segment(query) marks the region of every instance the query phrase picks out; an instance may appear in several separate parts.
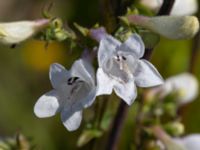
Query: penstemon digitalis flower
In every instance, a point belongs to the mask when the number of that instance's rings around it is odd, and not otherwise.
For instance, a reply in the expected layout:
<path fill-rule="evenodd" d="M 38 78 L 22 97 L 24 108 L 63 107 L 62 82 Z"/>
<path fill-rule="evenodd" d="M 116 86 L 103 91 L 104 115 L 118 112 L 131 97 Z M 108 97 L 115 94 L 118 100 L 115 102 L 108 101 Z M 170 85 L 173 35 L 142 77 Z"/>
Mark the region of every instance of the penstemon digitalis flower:
<path fill-rule="evenodd" d="M 182 145 L 185 149 L 186 150 L 199 150 L 200 148 L 200 134 L 191 134 L 184 137 L 178 138 L 173 138 L 174 142 L 175 142 L 180 145 Z"/>
<path fill-rule="evenodd" d="M 137 92 L 136 85 L 140 87 L 150 87 L 159 85 L 163 83 L 163 79 L 162 78 L 156 69 L 151 63 L 144 59 L 140 59 L 144 56 L 144 44 L 142 40 L 139 35 L 134 34 L 128 38 L 124 43 L 122 43 L 116 39 L 109 35 L 105 35 L 105 36 L 100 42 L 98 54 L 98 59 L 99 67 L 97 71 L 97 85 L 98 89 L 97 91 L 97 95 L 111 94 L 113 89 L 117 95 L 125 101 L 128 105 L 132 104 L 137 96 Z"/>
<path fill-rule="evenodd" d="M 199 93 L 199 87 L 197 78 L 193 75 L 189 73 L 182 73 L 168 78 L 164 81 L 166 82 L 160 86 L 153 88 L 148 91 L 147 95 L 150 99 L 154 98 L 158 96 L 160 100 L 161 99 L 164 99 L 167 95 L 175 93 L 176 95 L 175 99 L 176 99 L 177 104 L 180 106 L 191 102 L 195 100 Z"/>
<path fill-rule="evenodd" d="M 198 0 L 175 0 L 175 1 L 174 5 L 170 14 L 176 16 L 174 15 L 179 16 L 190 15 L 195 14 L 198 10 Z M 140 3 L 148 8 L 149 8 L 153 10 L 159 10 L 162 5 L 164 1 L 162 0 L 140 0 Z"/>
<path fill-rule="evenodd" d="M 61 119 L 64 125 L 69 131 L 73 131 L 77 129 L 80 125 L 82 118 L 82 110 L 88 107 L 92 104 L 95 99 L 96 95 L 96 88 L 94 80 L 94 73 L 92 68 L 88 62 L 82 59 L 80 59 L 74 63 L 70 71 L 66 70 L 62 65 L 56 63 L 51 65 L 49 74 L 51 83 L 54 89 L 40 97 L 36 104 L 35 103 L 34 111 L 37 117 L 42 118 L 54 116 L 56 113 L 61 112 Z"/>
<path fill-rule="evenodd" d="M 161 141 L 157 141 L 157 145 L 159 146 L 160 150 L 166 150 L 166 148 L 170 150 L 199 150 L 200 148 L 200 134 L 189 134 L 189 135 L 182 137 L 168 138 L 164 137 L 162 140 L 162 143 Z M 172 147 L 168 145 L 173 145 L 173 147 Z"/>

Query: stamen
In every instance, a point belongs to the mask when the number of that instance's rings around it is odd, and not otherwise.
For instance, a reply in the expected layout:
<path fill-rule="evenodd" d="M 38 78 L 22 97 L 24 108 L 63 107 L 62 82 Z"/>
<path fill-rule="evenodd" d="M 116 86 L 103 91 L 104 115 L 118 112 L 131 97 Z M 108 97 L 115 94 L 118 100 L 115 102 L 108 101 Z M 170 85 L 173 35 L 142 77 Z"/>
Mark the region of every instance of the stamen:
<path fill-rule="evenodd" d="M 69 78 L 67 82 L 69 84 L 67 85 L 72 85 L 80 78 L 78 77 L 73 77 Z"/>
<path fill-rule="evenodd" d="M 120 57 L 121 56 L 117 55 L 117 61 L 120 61 Z"/>
<path fill-rule="evenodd" d="M 119 66 L 120 66 L 120 70 L 123 70 L 123 63 L 124 62 L 120 61 Z"/>

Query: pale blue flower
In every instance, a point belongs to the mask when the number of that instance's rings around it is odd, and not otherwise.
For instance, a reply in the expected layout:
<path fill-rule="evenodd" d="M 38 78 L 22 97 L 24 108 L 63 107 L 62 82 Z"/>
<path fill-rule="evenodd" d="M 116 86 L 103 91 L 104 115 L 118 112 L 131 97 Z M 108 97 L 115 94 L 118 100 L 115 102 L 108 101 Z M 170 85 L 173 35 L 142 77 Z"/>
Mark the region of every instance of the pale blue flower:
<path fill-rule="evenodd" d="M 162 78 L 154 66 L 148 61 L 142 58 L 144 54 L 144 48 L 145 50 L 144 44 L 142 40 L 139 35 L 134 34 L 128 38 L 124 43 L 122 43 L 116 39 L 109 35 L 106 36 L 101 40 L 98 53 L 98 58 L 99 68 L 97 72 L 97 87 L 98 85 L 97 95 L 111 94 L 113 89 L 117 95 L 125 101 L 128 105 L 132 104 L 137 96 L 137 92 L 136 85 L 140 87 L 150 87 L 159 85 L 163 83 L 163 79 Z"/>
<path fill-rule="evenodd" d="M 83 109 L 88 107 L 94 102 L 96 95 L 96 88 L 94 80 L 94 74 L 92 66 L 82 58 L 74 63 L 72 67 L 69 71 L 65 69 L 62 65 L 56 63 L 51 65 L 49 74 L 51 83 L 54 89 L 41 96 L 35 105 L 34 110 L 36 116 L 42 118 L 54 116 L 56 113 L 61 112 L 61 119 L 64 125 L 69 131 L 73 131 L 77 129 L 80 125 L 82 118 L 82 113 Z"/>

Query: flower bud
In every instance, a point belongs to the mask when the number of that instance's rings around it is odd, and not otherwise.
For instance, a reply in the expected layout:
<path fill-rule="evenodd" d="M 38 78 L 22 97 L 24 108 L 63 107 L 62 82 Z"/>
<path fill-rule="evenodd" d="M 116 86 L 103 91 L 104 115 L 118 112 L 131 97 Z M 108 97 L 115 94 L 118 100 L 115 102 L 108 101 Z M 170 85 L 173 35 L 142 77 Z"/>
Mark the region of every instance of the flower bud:
<path fill-rule="evenodd" d="M 182 123 L 178 122 L 171 122 L 173 123 L 169 123 L 164 126 L 167 132 L 174 136 L 179 136 L 183 134 L 185 130 L 184 125 Z"/>
<path fill-rule="evenodd" d="M 199 23 L 198 19 L 194 16 L 164 16 L 152 17 L 148 17 L 136 15 L 130 15 L 126 18 L 128 18 L 129 22 L 139 26 L 141 26 L 154 32 L 170 39 L 188 39 L 194 37 L 195 35 L 199 30 Z"/>
<path fill-rule="evenodd" d="M 191 74 L 187 73 L 183 73 L 178 75 L 170 77 L 171 78 L 166 79 L 165 83 L 159 87 L 153 88 L 147 93 L 148 96 L 146 97 L 154 98 L 152 97 L 159 96 L 161 100 L 162 99 L 168 95 L 174 93 L 175 95 L 175 100 L 177 101 L 178 105 L 182 105 L 193 101 L 197 97 L 199 89 L 198 81 L 197 81 L 196 77 Z"/>
<path fill-rule="evenodd" d="M 191 15 L 197 12 L 198 10 L 198 1 L 196 0 L 175 0 L 174 4 L 172 8 L 172 10 L 170 14 L 173 15 L 182 15 L 180 16 L 187 15 Z M 148 8 L 157 12 L 159 10 L 162 5 L 164 0 L 141 0 L 140 3 Z"/>
<path fill-rule="evenodd" d="M 95 29 L 90 29 L 89 34 L 89 36 L 98 42 L 100 42 L 107 34 L 107 33 L 104 27 L 100 27 Z"/>
<path fill-rule="evenodd" d="M 7 23 L 0 23 L 0 43 L 7 44 L 16 44 L 24 41 L 30 38 L 47 26 L 49 24 L 49 20 L 47 19 L 39 19 L 41 20 L 29 21 L 23 21 Z"/>

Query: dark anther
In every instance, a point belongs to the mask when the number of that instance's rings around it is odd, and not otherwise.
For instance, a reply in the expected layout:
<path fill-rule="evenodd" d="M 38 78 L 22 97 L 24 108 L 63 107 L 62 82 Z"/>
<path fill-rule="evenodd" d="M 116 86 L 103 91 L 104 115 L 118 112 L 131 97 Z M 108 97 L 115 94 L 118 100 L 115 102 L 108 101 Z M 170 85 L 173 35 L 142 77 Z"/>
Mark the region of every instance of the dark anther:
<path fill-rule="evenodd" d="M 68 85 L 71 85 L 75 83 L 79 78 L 80 77 L 72 77 L 70 78 L 69 78 L 67 82 L 68 82 Z"/>
<path fill-rule="evenodd" d="M 117 61 L 120 61 L 120 58 L 118 54 L 117 57 Z"/>
<path fill-rule="evenodd" d="M 126 57 L 124 56 L 121 57 L 123 58 L 121 59 L 126 60 Z"/>
<path fill-rule="evenodd" d="M 80 77 L 74 77 L 74 81 L 77 81 L 79 78 Z"/>

